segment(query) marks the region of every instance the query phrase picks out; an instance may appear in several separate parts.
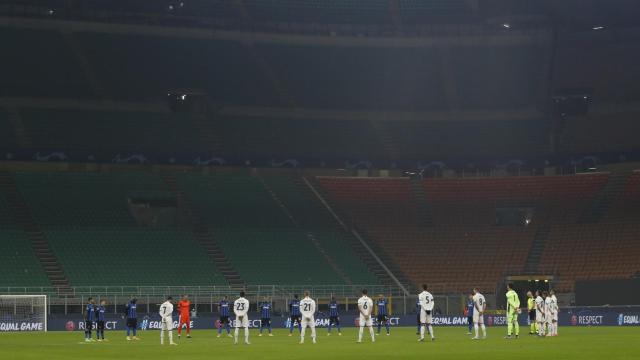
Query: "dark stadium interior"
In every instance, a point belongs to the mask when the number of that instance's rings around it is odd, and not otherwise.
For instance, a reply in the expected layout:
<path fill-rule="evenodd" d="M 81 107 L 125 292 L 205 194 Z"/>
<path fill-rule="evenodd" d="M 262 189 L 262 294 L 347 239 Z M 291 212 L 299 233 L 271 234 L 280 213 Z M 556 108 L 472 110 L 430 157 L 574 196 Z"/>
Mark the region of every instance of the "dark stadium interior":
<path fill-rule="evenodd" d="M 327 298 L 334 293 L 348 299 L 363 285 L 398 298 L 397 312 L 411 313 L 418 287 L 425 281 L 446 304 L 436 310 L 442 313 L 460 312 L 470 288 L 481 287 L 494 309 L 505 309 L 504 289 L 508 280 L 545 281 L 558 292 L 561 306 L 618 304 L 583 291 L 593 285 L 619 292 L 640 293 L 640 26 L 640 2 L 631 0 L 342 0 L 183 0 L 7 0 L 0 5 L 0 294 L 47 294 L 51 299 L 51 313 L 78 313 L 87 296 L 114 296 L 121 306 L 132 293 L 142 297 L 147 313 L 170 286 L 200 296 L 199 311 L 214 312 L 213 298 L 245 287 L 252 297 L 270 290 L 280 312 L 291 295 L 307 287 Z"/>

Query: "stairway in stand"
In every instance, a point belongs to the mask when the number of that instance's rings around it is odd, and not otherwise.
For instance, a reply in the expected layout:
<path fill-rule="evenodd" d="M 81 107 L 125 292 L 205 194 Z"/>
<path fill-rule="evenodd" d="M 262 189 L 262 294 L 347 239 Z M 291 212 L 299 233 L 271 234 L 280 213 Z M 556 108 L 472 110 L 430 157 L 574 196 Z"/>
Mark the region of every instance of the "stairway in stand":
<path fill-rule="evenodd" d="M 59 296 L 73 296 L 73 290 L 70 286 L 63 269 L 58 260 L 55 254 L 50 247 L 45 235 L 36 222 L 23 198 L 18 190 L 11 174 L 6 171 L 0 171 L 0 188 L 4 190 L 8 203 L 11 212 L 17 225 L 21 227 L 27 235 L 31 242 L 34 252 L 45 272 L 51 284 L 55 289 Z"/>
<path fill-rule="evenodd" d="M 218 244 L 213 233 L 200 214 L 194 210 L 193 206 L 180 187 L 176 178 L 172 175 L 163 175 L 163 179 L 169 188 L 176 196 L 178 208 L 184 216 L 191 227 L 194 237 L 201 245 L 218 270 L 221 272 L 230 286 L 236 289 L 244 289 L 245 283 L 242 279 Z"/>

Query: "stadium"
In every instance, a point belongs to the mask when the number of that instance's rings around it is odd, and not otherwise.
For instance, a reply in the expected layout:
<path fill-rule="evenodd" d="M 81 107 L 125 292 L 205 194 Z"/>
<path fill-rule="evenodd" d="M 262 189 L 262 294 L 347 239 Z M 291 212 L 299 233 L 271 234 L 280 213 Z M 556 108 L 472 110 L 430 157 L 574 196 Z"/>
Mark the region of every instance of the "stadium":
<path fill-rule="evenodd" d="M 2 359 L 210 358 L 217 355 L 244 359 L 397 358 L 588 359 L 633 359 L 640 353 L 640 122 L 640 2 L 627 0 L 7 0 L 0 2 L 0 353 Z"/>

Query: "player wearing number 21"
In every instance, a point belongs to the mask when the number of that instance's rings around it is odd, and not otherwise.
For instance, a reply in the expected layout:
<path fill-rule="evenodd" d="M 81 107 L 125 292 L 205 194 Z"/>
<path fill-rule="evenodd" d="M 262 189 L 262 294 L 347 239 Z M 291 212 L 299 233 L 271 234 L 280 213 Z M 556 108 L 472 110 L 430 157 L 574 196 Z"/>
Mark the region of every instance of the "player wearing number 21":
<path fill-rule="evenodd" d="M 305 332 L 307 327 L 310 327 L 311 331 L 311 337 L 314 344 L 316 343 L 315 315 L 316 309 L 316 304 L 314 300 L 310 298 L 309 291 L 305 291 L 303 300 L 300 302 L 301 322 L 301 335 L 300 344 L 304 343 Z"/>

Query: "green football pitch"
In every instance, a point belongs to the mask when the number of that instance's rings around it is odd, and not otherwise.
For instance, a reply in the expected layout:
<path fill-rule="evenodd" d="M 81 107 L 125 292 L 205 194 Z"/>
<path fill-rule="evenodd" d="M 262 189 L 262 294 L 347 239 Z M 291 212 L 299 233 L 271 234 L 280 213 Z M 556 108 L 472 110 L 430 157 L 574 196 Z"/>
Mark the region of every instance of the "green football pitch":
<path fill-rule="evenodd" d="M 298 344 L 298 336 L 289 337 L 284 330 L 277 330 L 274 337 L 257 337 L 257 331 L 252 330 L 250 337 L 251 345 L 233 345 L 233 338 L 216 338 L 213 331 L 195 330 L 192 339 L 181 339 L 178 346 L 159 346 L 159 331 L 140 332 L 140 341 L 126 341 L 123 332 L 106 332 L 107 342 L 84 343 L 82 332 L 16 333 L 0 333 L 0 359 L 178 359 L 213 359 L 218 358 L 241 359 L 321 359 L 325 360 L 374 358 L 395 359 L 489 359 L 493 360 L 506 359 L 512 360 L 529 359 L 572 359 L 589 360 L 640 359 L 640 328 L 632 327 L 560 327 L 560 336 L 553 338 L 537 338 L 524 334 L 520 339 L 504 340 L 505 328 L 496 327 L 488 328 L 488 339 L 474 342 L 466 334 L 466 328 L 457 327 L 435 328 L 436 342 L 417 343 L 415 328 L 393 328 L 390 336 L 379 336 L 374 344 L 368 337 L 360 344 L 356 343 L 356 328 L 345 328 L 342 336 L 326 336 L 326 329 L 319 329 L 318 344 L 312 344 L 309 338 L 304 345 Z"/>

